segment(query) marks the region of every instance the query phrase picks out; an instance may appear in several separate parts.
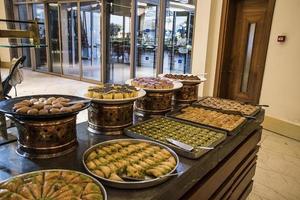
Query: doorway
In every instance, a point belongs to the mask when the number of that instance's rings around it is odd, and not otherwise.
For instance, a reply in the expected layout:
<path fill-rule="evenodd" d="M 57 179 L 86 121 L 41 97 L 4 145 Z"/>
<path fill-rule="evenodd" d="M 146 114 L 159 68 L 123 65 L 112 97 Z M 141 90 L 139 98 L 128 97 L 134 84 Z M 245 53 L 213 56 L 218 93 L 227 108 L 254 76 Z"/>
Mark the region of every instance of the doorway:
<path fill-rule="evenodd" d="M 217 63 L 217 67 L 214 92 L 214 96 L 242 101 L 252 103 L 258 103 L 260 96 L 268 45 L 273 13 L 276 0 L 224 0 L 221 22 L 221 27 Z"/>

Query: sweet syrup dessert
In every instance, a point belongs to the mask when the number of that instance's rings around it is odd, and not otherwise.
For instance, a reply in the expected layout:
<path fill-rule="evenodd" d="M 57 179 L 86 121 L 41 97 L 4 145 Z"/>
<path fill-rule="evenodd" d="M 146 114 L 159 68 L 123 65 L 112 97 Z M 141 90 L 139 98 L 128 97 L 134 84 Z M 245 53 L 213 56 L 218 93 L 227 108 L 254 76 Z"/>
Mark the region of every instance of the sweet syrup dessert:
<path fill-rule="evenodd" d="M 138 89 L 133 86 L 130 86 L 126 84 L 123 85 L 119 84 L 100 84 L 96 86 L 90 86 L 88 89 L 88 91 L 85 96 L 89 98 L 96 99 L 124 99 L 133 98 L 138 96 Z"/>
<path fill-rule="evenodd" d="M 103 195 L 100 186 L 92 179 L 84 174 L 78 173 L 71 171 L 66 171 L 54 170 L 52 171 L 38 171 L 34 173 L 26 174 L 22 176 L 14 177 L 0 184 L 0 199 L 10 200 L 14 200 L 18 199 L 23 200 L 64 200 L 68 199 L 81 200 L 104 200 Z"/>
<path fill-rule="evenodd" d="M 249 104 L 245 104 L 237 101 L 226 99 L 212 97 L 208 97 L 204 99 L 197 102 L 197 104 L 207 107 L 213 108 L 216 109 L 228 111 L 232 111 L 239 112 L 245 115 L 253 115 L 259 108 L 260 107 Z"/>
<path fill-rule="evenodd" d="M 219 132 L 200 127 L 198 127 L 166 118 L 156 118 L 146 122 L 138 124 L 132 127 L 130 127 L 126 130 L 135 134 L 145 136 L 157 141 L 167 144 L 170 144 L 167 142 L 167 138 L 170 138 L 192 146 L 194 148 L 191 152 L 199 152 L 204 150 L 200 147 L 214 147 L 218 142 L 224 138 L 224 134 Z"/>
<path fill-rule="evenodd" d="M 176 165 L 176 160 L 172 154 L 167 150 L 159 146 L 149 143 L 144 142 L 118 141 L 102 146 L 101 145 L 93 151 L 89 153 L 84 161 L 87 167 L 94 175 L 114 181 L 118 181 L 122 182 L 126 181 L 121 177 L 127 177 L 139 179 L 143 180 L 146 179 L 146 176 L 154 178 L 166 175 L 174 169 Z"/>
<path fill-rule="evenodd" d="M 169 80 L 160 78 L 144 77 L 140 78 L 136 78 L 131 81 L 131 85 L 137 87 L 147 89 L 172 89 L 174 86 L 173 82 Z"/>
<path fill-rule="evenodd" d="M 232 131 L 236 128 L 246 120 L 246 118 L 239 115 L 227 114 L 222 113 L 220 112 L 207 109 L 189 106 L 181 110 L 181 113 L 175 115 L 176 118 L 182 119 L 193 122 L 201 124 L 207 125 L 218 128 L 224 129 L 228 131 Z"/>
<path fill-rule="evenodd" d="M 164 77 L 167 78 L 175 80 L 187 80 L 200 81 L 201 79 L 197 76 L 193 75 L 179 74 L 165 74 Z"/>
<path fill-rule="evenodd" d="M 78 103 L 71 105 L 69 105 L 70 99 L 62 97 L 58 97 L 58 98 L 54 97 L 51 97 L 47 98 L 33 98 L 25 100 L 23 100 L 13 105 L 13 111 L 14 111 L 19 114 L 36 115 L 42 115 L 53 114 L 64 113 L 73 112 L 81 109 L 85 105 L 82 103 Z"/>

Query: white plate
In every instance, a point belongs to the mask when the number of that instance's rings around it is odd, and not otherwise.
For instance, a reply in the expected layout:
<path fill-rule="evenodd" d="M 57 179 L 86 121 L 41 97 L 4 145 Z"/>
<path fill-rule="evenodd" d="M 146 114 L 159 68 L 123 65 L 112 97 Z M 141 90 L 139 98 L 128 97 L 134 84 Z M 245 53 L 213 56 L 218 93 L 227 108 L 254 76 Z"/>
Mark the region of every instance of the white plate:
<path fill-rule="evenodd" d="M 143 90 L 145 90 L 147 92 L 166 92 L 180 89 L 183 85 L 181 82 L 177 81 L 172 81 L 174 85 L 173 88 L 167 89 L 153 89 L 143 88 Z M 125 83 L 129 85 L 131 85 L 131 83 L 133 79 L 130 79 L 125 82 Z"/>
<path fill-rule="evenodd" d="M 145 96 L 146 94 L 145 90 L 141 89 L 139 89 L 138 94 L 138 96 L 133 98 L 116 99 L 97 99 L 88 97 L 84 95 L 85 98 L 88 99 L 89 99 L 93 102 L 103 103 L 110 104 L 115 104 L 129 102 L 134 101 Z"/>
<path fill-rule="evenodd" d="M 199 76 L 197 77 L 201 80 L 187 80 L 173 79 L 165 77 L 163 77 L 167 74 L 159 74 L 158 77 L 168 79 L 174 81 L 184 82 L 189 83 L 201 83 L 207 80 L 204 76 Z M 186 75 L 190 76 L 194 74 L 182 74 L 170 73 L 173 75 Z"/>

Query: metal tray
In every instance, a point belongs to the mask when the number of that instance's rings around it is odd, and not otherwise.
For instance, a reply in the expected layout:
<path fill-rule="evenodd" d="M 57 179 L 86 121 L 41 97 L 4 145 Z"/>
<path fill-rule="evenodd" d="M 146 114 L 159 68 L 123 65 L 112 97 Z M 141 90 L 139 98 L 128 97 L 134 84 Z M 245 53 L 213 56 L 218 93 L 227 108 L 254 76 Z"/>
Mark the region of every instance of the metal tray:
<path fill-rule="evenodd" d="M 196 76 L 200 79 L 198 80 L 188 80 L 174 79 L 166 77 L 164 76 L 167 74 L 159 74 L 158 77 L 168 79 L 174 81 L 178 81 L 183 83 L 192 84 L 199 84 L 206 81 L 207 79 L 203 76 Z M 172 73 L 170 74 L 177 75 L 187 75 L 189 76 L 194 74 L 180 74 Z"/>
<path fill-rule="evenodd" d="M 158 92 L 156 93 L 163 92 L 171 92 L 177 90 L 178 90 L 183 87 L 183 84 L 181 82 L 177 81 L 173 81 L 174 86 L 172 87 L 174 88 L 166 89 L 157 89 L 141 88 L 147 92 L 145 93 L 150 92 Z M 125 82 L 125 83 L 129 85 L 131 85 L 131 83 L 133 79 L 130 79 Z"/>
<path fill-rule="evenodd" d="M 98 180 L 91 176 L 87 174 L 77 171 L 73 170 L 59 169 L 50 169 L 48 170 L 41 170 L 33 171 L 31 172 L 18 175 L 12 177 L 0 182 L 0 185 L 5 182 L 10 180 L 13 179 L 24 176 L 28 176 L 28 175 L 36 173 L 51 172 L 55 171 L 62 172 L 71 172 L 79 174 L 87 177 L 91 179 L 100 187 L 103 198 L 103 200 L 107 200 L 107 193 L 105 189 L 101 183 Z"/>
<path fill-rule="evenodd" d="M 48 94 L 46 95 L 38 95 L 26 96 L 18 97 L 10 99 L 3 101 L 0 102 L 0 112 L 14 117 L 19 119 L 30 120 L 52 119 L 55 118 L 63 118 L 68 116 L 72 116 L 77 114 L 81 111 L 89 107 L 90 105 L 90 101 L 89 103 L 85 103 L 85 106 L 80 109 L 77 110 L 72 112 L 60 113 L 54 114 L 40 115 L 36 115 L 20 114 L 13 111 L 13 105 L 17 103 L 22 101 L 23 100 L 34 98 L 42 98 L 57 97 L 55 98 L 62 97 L 67 98 L 71 100 L 72 101 L 77 101 L 86 100 L 85 98 L 74 96 L 66 95 L 52 94 Z"/>
<path fill-rule="evenodd" d="M 199 128 L 211 130 L 216 132 L 221 133 L 225 136 L 221 138 L 221 139 L 215 142 L 211 145 L 208 147 L 215 147 L 226 139 L 227 135 L 225 131 L 222 130 L 204 126 L 197 124 L 193 124 L 184 122 L 180 120 L 169 118 L 164 117 L 160 117 L 158 118 L 150 119 L 139 123 L 130 127 L 124 129 L 124 132 L 127 136 L 139 139 L 144 139 L 158 142 L 163 144 L 169 147 L 175 151 L 177 153 L 182 156 L 186 158 L 193 159 L 197 159 L 199 158 L 210 150 L 206 150 L 204 149 L 201 151 L 195 152 L 191 151 L 187 151 L 181 148 L 166 141 L 165 142 L 163 141 L 157 140 L 151 137 L 133 132 L 128 129 L 135 127 L 142 125 L 140 124 L 145 124 L 151 121 L 156 120 L 160 118 L 164 118 L 184 124 L 190 125 L 195 127 L 199 127 Z"/>
<path fill-rule="evenodd" d="M 209 97 L 204 97 L 202 98 L 196 102 L 195 101 L 192 105 L 198 106 L 209 109 L 214 110 L 228 114 L 234 114 L 243 116 L 247 118 L 247 117 L 250 118 L 247 116 L 254 117 L 261 111 L 261 106 L 257 105 L 252 105 L 258 107 L 257 108 L 257 109 L 249 115 L 246 115 L 240 111 L 235 111 L 231 110 L 221 109 L 211 107 L 203 105 L 200 104 L 200 102 L 207 98 L 211 98 Z M 235 101 L 243 105 L 247 104 L 242 102 L 237 101 Z M 213 97 L 213 98 L 220 99 L 222 98 Z M 249 104 L 251 105 L 253 104 Z"/>
<path fill-rule="evenodd" d="M 194 122 L 186 119 L 182 119 L 175 116 L 182 113 L 182 109 L 186 108 L 187 107 L 198 107 L 199 109 L 199 106 L 191 105 L 189 105 L 182 107 L 176 110 L 170 112 L 166 114 L 167 117 L 179 120 L 180 121 L 186 122 L 187 124 L 196 125 L 201 125 L 205 127 L 213 128 L 219 130 L 226 131 L 224 132 L 228 133 L 226 134 L 231 136 L 237 134 L 243 127 L 247 122 L 246 118 L 241 124 L 240 123 L 237 127 L 230 131 L 226 129 L 220 128 L 222 127 L 217 127 L 210 125 L 205 124 L 197 122 Z M 220 112 L 220 111 L 205 107 L 204 109 L 214 111 Z M 223 113 L 225 114 L 231 114 L 229 113 Z M 221 112 L 222 113 L 224 112 Z"/>
<path fill-rule="evenodd" d="M 179 159 L 177 155 L 173 150 L 166 146 L 156 142 L 147 140 L 135 139 L 114 139 L 116 140 L 111 140 L 99 143 L 91 147 L 84 152 L 82 160 L 84 166 L 87 171 L 92 175 L 100 180 L 104 184 L 112 187 L 124 189 L 138 189 L 145 188 L 157 185 L 162 183 L 166 181 L 170 178 L 172 177 L 171 173 L 175 172 L 179 164 Z M 99 176 L 95 174 L 89 170 L 85 163 L 85 160 L 89 153 L 100 146 L 104 146 L 112 143 L 119 142 L 121 141 L 128 141 L 136 143 L 143 142 L 144 142 L 156 145 L 161 147 L 169 151 L 174 157 L 176 161 L 176 165 L 172 171 L 162 177 L 160 177 L 152 179 L 147 179 L 143 181 L 129 181 L 125 182 L 119 181 L 115 181 L 105 178 Z"/>

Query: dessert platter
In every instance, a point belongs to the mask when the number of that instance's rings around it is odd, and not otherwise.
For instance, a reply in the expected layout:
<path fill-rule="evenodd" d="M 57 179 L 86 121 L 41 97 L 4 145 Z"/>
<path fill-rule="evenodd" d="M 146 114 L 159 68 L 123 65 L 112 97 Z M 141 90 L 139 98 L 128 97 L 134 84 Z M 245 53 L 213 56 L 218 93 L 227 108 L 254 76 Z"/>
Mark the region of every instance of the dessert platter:
<path fill-rule="evenodd" d="M 93 146 L 86 151 L 83 156 L 83 162 L 84 166 L 89 173 L 98 178 L 102 182 L 107 185 L 118 188 L 135 189 L 153 186 L 161 183 L 170 178 L 175 171 L 179 163 L 178 155 L 169 148 L 161 144 L 152 141 L 135 139 L 117 139 L 100 143 Z"/>
<path fill-rule="evenodd" d="M 226 138 L 226 132 L 215 129 L 209 128 L 202 126 L 198 126 L 192 125 L 172 119 L 163 117 L 148 120 L 125 129 L 125 134 L 130 137 L 141 139 L 148 139 L 156 141 L 164 144 L 170 147 L 180 155 L 188 158 L 195 159 L 200 157 L 210 150 L 213 149 Z M 168 141 L 171 139 L 182 143 L 191 146 L 192 148 L 191 150 L 187 150 L 173 144 Z"/>
<path fill-rule="evenodd" d="M 144 90 L 134 86 L 132 86 L 125 84 L 124 85 L 120 84 L 112 84 L 106 83 L 108 84 L 99 84 L 95 86 L 90 86 L 87 91 L 87 92 L 84 96 L 88 99 L 92 100 L 93 102 L 106 103 L 110 103 L 108 104 L 114 103 L 118 104 L 118 103 L 134 101 L 137 99 L 142 97 L 146 95 L 146 93 Z"/>
<path fill-rule="evenodd" d="M 140 88 L 141 88 L 148 92 L 160 92 L 158 91 L 164 92 L 176 90 L 180 89 L 182 87 L 182 83 L 176 81 L 172 81 L 164 78 L 143 77 L 139 78 L 138 78 L 127 80 L 126 83 L 127 84 Z"/>
<path fill-rule="evenodd" d="M 85 97 L 91 100 L 91 105 L 88 110 L 88 130 L 95 134 L 118 135 L 122 133 L 123 128 L 130 126 L 133 122 L 133 105 L 135 101 L 145 96 L 146 92 L 142 89 L 126 84 L 101 84 L 94 86 L 90 86 L 87 90 Z"/>
<path fill-rule="evenodd" d="M 15 122 L 16 127 L 18 131 L 18 143 L 16 151 L 19 155 L 26 157 L 44 159 L 63 155 L 75 150 L 77 144 L 76 127 L 76 116 L 80 111 L 89 107 L 90 105 L 90 101 L 80 97 L 65 95 L 57 95 L 51 94 L 49 95 L 38 95 L 18 97 L 0 102 L 0 111 Z"/>
<path fill-rule="evenodd" d="M 249 116 L 253 116 L 259 112 L 261 107 L 253 105 L 240 102 L 232 100 L 219 98 L 213 97 L 206 97 L 194 103 L 195 105 L 199 105 L 205 107 L 216 109 L 222 111 L 236 112 L 243 115 Z"/>
<path fill-rule="evenodd" d="M 101 183 L 94 178 L 90 176 L 77 171 L 66 170 L 58 169 L 53 170 L 41 170 L 19 175 L 11 178 L 0 183 L 0 199 L 4 199 L 11 200 L 15 199 L 34 200 L 46 199 L 57 200 L 77 199 L 86 200 L 107 200 L 107 195 L 105 190 Z"/>
<path fill-rule="evenodd" d="M 173 99 L 176 106 L 184 105 L 188 105 L 198 100 L 198 94 L 199 84 L 207 80 L 206 79 L 206 78 L 191 74 L 160 74 L 158 77 L 170 79 L 169 80 L 181 82 L 183 85 L 181 89 L 175 91 L 174 93 L 174 97 Z"/>
<path fill-rule="evenodd" d="M 171 110 L 172 106 L 172 99 L 174 92 L 180 89 L 184 85 L 177 81 L 172 81 L 167 79 L 161 78 L 143 77 L 139 78 L 131 79 L 126 81 L 127 84 L 142 88 L 146 91 L 146 95 L 144 97 L 137 100 L 135 105 L 136 111 L 136 115 L 146 116 L 147 115 L 162 115 Z"/>
<path fill-rule="evenodd" d="M 191 74 L 180 74 L 170 73 L 168 74 L 159 74 L 158 76 L 161 78 L 165 78 L 176 81 L 192 83 L 200 83 L 206 81 L 206 78 L 199 76 Z"/>
<path fill-rule="evenodd" d="M 229 135 L 232 135 L 238 132 L 242 126 L 247 122 L 246 118 L 240 115 L 232 114 L 228 114 L 213 110 L 205 108 L 194 106 L 188 106 L 180 109 L 167 114 L 169 115 L 167 116 L 172 117 L 180 120 L 184 120 L 186 122 L 190 122 L 194 124 L 199 124 L 227 131 Z"/>
<path fill-rule="evenodd" d="M 90 101 L 87 101 L 83 98 L 75 96 L 65 95 L 60 95 L 51 94 L 47 95 L 37 95 L 18 97 L 0 102 L 0 112 L 18 119 L 49 119 L 58 118 L 75 115 L 80 111 L 86 109 L 90 105 Z"/>

